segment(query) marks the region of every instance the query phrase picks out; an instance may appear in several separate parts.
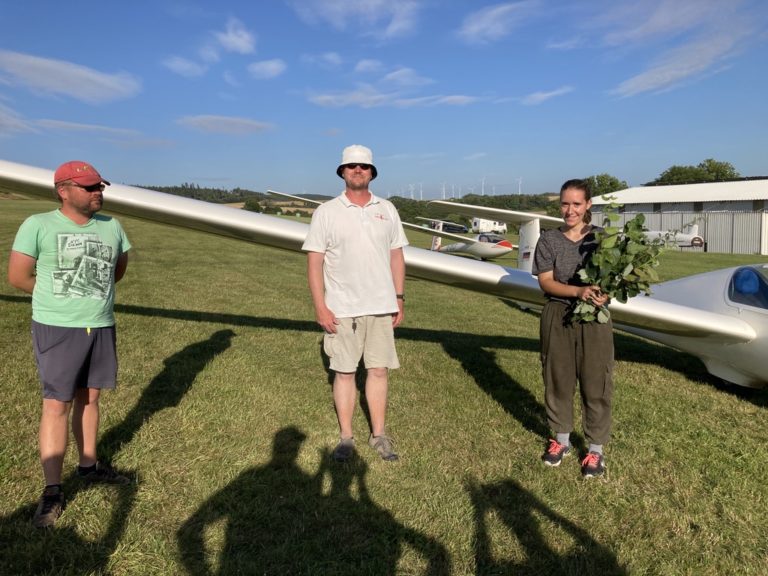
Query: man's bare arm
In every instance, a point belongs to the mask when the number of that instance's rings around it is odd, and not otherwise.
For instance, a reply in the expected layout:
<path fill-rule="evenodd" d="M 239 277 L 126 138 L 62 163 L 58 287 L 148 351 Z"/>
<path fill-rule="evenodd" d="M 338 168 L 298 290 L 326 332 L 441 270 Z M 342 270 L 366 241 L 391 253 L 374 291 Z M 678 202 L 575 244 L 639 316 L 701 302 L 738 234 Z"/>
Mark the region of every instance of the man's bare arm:
<path fill-rule="evenodd" d="M 36 266 L 36 259 L 26 254 L 12 250 L 10 254 L 8 268 L 8 280 L 11 285 L 27 293 L 32 294 L 36 283 L 36 276 L 35 272 Z"/>

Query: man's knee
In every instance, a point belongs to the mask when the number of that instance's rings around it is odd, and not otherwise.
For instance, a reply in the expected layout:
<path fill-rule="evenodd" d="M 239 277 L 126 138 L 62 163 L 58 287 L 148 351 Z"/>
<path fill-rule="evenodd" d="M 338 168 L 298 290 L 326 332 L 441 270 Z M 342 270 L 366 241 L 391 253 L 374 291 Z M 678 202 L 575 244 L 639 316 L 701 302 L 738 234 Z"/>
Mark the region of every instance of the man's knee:
<path fill-rule="evenodd" d="M 355 383 L 355 372 L 349 372 L 351 373 L 344 372 L 340 372 L 336 371 L 334 378 L 334 383 L 340 385 L 347 385 Z"/>
<path fill-rule="evenodd" d="M 72 402 L 65 402 L 53 399 L 45 398 L 43 401 L 42 413 L 43 417 L 58 418 L 68 416 Z"/>
<path fill-rule="evenodd" d="M 374 378 L 379 379 L 383 379 L 387 377 L 388 373 L 388 369 L 384 367 L 382 368 L 368 368 L 367 371 L 368 376 Z"/>

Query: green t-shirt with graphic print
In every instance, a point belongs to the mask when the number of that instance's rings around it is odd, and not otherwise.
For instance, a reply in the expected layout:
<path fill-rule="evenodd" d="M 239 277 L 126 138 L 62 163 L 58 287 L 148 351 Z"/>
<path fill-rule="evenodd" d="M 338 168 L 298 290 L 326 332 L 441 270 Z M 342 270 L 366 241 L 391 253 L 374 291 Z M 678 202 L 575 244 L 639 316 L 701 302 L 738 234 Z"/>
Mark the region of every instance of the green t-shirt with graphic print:
<path fill-rule="evenodd" d="M 115 323 L 113 310 L 115 290 L 114 273 L 118 257 L 130 249 L 131 245 L 119 222 L 112 217 L 96 213 L 84 226 L 74 223 L 58 210 L 29 216 L 19 228 L 12 249 L 36 259 L 36 280 L 32 298 L 33 320 L 40 323 L 54 326 L 92 328 L 111 326 Z"/>

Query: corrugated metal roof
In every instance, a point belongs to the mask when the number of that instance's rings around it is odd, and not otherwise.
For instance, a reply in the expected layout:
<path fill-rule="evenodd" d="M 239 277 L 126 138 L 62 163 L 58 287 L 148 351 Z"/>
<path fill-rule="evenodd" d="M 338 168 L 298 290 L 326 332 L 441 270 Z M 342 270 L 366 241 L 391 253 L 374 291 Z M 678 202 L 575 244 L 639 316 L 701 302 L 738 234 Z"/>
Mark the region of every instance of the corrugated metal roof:
<path fill-rule="evenodd" d="M 731 201 L 746 200 L 768 200 L 768 179 L 676 185 L 634 187 L 612 193 L 618 203 L 625 204 L 697 202 Z M 593 198 L 593 204 L 600 205 L 607 203 L 600 196 Z"/>

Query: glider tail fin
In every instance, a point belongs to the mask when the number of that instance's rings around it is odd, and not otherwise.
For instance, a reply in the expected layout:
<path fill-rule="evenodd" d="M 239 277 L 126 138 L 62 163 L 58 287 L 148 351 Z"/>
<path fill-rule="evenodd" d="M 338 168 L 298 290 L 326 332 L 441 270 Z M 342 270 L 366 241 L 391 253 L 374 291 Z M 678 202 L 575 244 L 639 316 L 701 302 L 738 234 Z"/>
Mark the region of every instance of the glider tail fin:
<path fill-rule="evenodd" d="M 532 271 L 533 258 L 533 254 L 540 235 L 540 223 L 539 219 L 532 219 L 520 225 L 518 252 L 518 269 L 524 270 L 530 272 Z"/>
<path fill-rule="evenodd" d="M 439 251 L 441 244 L 441 240 L 442 240 L 440 236 L 433 236 L 432 238 L 431 251 Z M 442 231 L 443 227 L 443 223 L 439 221 L 435 221 L 433 224 L 433 228 L 438 231 Z"/>

